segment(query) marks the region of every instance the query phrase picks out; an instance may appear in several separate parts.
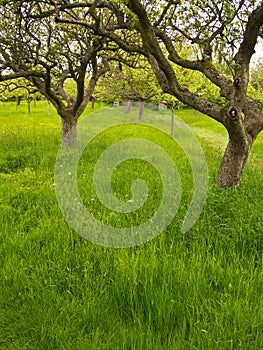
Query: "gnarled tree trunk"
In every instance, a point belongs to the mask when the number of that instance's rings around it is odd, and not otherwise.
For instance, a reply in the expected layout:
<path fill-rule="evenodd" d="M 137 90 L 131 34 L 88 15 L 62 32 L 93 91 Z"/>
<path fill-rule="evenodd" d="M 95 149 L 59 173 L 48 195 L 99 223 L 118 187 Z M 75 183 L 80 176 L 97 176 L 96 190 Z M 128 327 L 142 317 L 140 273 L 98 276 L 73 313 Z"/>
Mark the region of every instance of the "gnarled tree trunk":
<path fill-rule="evenodd" d="M 77 145 L 77 118 L 71 115 L 64 118 L 62 118 L 62 143 L 63 147 L 73 147 Z"/>
<path fill-rule="evenodd" d="M 234 142 L 230 140 L 224 154 L 219 171 L 216 182 L 219 187 L 235 187 L 239 186 L 242 177 L 243 171 L 247 161 L 251 147 L 249 144 L 245 146 Z"/>
<path fill-rule="evenodd" d="M 250 151 L 254 140 L 248 133 L 242 121 L 237 121 L 229 131 L 229 142 L 225 151 L 218 174 L 216 182 L 217 186 L 222 187 L 235 187 L 239 186 L 242 177 L 243 171 L 247 162 Z"/>

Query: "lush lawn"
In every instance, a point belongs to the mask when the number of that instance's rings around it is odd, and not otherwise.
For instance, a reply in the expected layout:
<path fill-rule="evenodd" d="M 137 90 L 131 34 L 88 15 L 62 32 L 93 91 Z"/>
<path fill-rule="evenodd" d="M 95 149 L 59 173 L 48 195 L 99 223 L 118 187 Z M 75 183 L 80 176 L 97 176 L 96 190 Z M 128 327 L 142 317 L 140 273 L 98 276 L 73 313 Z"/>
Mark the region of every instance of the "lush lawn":
<path fill-rule="evenodd" d="M 41 101 L 29 116 L 23 104 L 16 113 L 14 105 L 8 104 L 0 108 L 0 313 L 0 349 L 73 349 L 82 350 L 113 349 L 133 350 L 172 349 L 184 350 L 237 349 L 263 349 L 263 281 L 262 258 L 263 247 L 262 180 L 263 138 L 259 138 L 253 149 L 253 154 L 245 171 L 239 190 L 221 190 L 213 187 L 226 139 L 225 131 L 207 118 L 188 110 L 178 111 L 178 115 L 190 124 L 200 139 L 208 162 L 210 183 L 206 205 L 199 219 L 191 230 L 184 235 L 179 230 L 191 199 L 192 178 L 189 163 L 181 150 L 167 137 L 160 139 L 158 132 L 150 133 L 148 128 L 141 128 L 139 136 L 136 127 L 122 128 L 103 133 L 94 141 L 81 159 L 79 174 L 79 187 L 85 204 L 103 221 L 121 225 L 125 223 L 125 216 L 115 217 L 95 200 L 90 180 L 93 165 L 99 153 L 118 140 L 132 136 L 145 138 L 156 141 L 171 154 L 178 167 L 184 190 L 180 208 L 174 220 L 166 230 L 153 240 L 141 246 L 123 249 L 106 248 L 89 242 L 74 232 L 65 221 L 58 206 L 54 192 L 54 166 L 61 139 L 60 134 L 60 121 L 54 111 L 48 117 L 46 103 Z M 130 197 L 129 188 L 132 179 L 142 172 L 145 179 L 149 181 L 149 192 L 152 196 L 144 210 L 130 220 L 146 220 L 154 211 L 154 205 L 159 202 L 161 184 L 157 174 L 143 163 L 126 162 L 113 176 L 113 187 L 121 199 Z M 106 124 L 109 118 L 121 123 L 136 121 L 135 111 L 130 117 L 124 114 L 122 108 L 114 109 L 109 107 L 90 114 L 90 110 L 85 111 L 95 129 Z M 154 126 L 168 131 L 170 115 L 146 110 L 145 120 Z"/>

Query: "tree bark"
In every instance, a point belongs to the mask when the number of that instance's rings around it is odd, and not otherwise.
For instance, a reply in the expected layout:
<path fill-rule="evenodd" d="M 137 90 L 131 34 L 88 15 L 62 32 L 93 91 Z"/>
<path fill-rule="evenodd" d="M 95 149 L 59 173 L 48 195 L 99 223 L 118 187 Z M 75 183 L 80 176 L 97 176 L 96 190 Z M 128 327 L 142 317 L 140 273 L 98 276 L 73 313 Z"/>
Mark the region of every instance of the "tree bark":
<path fill-rule="evenodd" d="M 76 118 L 72 116 L 68 116 L 67 118 L 62 118 L 62 146 L 65 147 L 69 148 L 73 147 L 77 145 L 77 118 Z"/>
<path fill-rule="evenodd" d="M 95 98 L 93 97 L 91 97 L 91 108 L 94 109 L 95 107 Z"/>
<path fill-rule="evenodd" d="M 170 136 L 173 140 L 174 136 L 175 128 L 175 124 L 174 107 L 172 109 L 171 124 L 171 129 Z"/>
<path fill-rule="evenodd" d="M 138 120 L 142 120 L 144 111 L 144 101 L 139 100 L 138 103 L 138 113 L 137 118 Z"/>
<path fill-rule="evenodd" d="M 31 112 L 31 100 L 29 96 L 27 99 L 27 109 L 29 115 Z"/>
<path fill-rule="evenodd" d="M 127 100 L 125 101 L 124 102 L 125 108 L 125 112 L 126 114 L 130 114 L 132 111 L 132 102 L 131 100 Z"/>
<path fill-rule="evenodd" d="M 242 177 L 243 171 L 247 161 L 252 145 L 252 141 L 247 140 L 246 144 L 243 140 L 232 140 L 230 139 L 224 154 L 218 174 L 216 182 L 217 186 L 222 187 L 230 187 L 234 188 L 239 186 Z"/>
<path fill-rule="evenodd" d="M 51 114 L 51 105 L 49 100 L 47 101 L 48 105 L 48 116 L 52 115 Z"/>
<path fill-rule="evenodd" d="M 21 97 L 20 96 L 16 96 L 16 111 L 18 111 L 18 108 L 21 102 Z"/>

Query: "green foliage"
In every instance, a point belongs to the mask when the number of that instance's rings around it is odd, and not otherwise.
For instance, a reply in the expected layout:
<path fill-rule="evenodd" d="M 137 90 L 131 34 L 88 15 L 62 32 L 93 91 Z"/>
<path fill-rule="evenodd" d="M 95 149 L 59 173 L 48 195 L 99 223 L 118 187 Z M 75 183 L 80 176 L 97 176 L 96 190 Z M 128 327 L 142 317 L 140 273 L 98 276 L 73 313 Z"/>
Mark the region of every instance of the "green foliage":
<path fill-rule="evenodd" d="M 3 101 L 7 101 L 14 100 L 18 97 L 23 98 L 29 101 L 31 100 L 34 95 L 36 99 L 41 99 L 41 95 L 33 84 L 23 78 L 18 78 L 20 79 L 15 79 L 8 81 L 0 83 L 0 88 L 1 100 Z"/>
<path fill-rule="evenodd" d="M 252 85 L 255 89 L 263 89 L 263 63 L 258 63 L 255 67 L 251 69 L 251 76 L 250 80 Z"/>
<path fill-rule="evenodd" d="M 262 109 L 263 105 L 263 65 L 262 63 L 258 63 L 257 66 L 251 69 L 250 83 L 248 92 L 251 97 L 261 106 Z"/>
<path fill-rule="evenodd" d="M 60 116 L 68 116 L 69 111 L 77 118 L 81 115 L 93 92 L 95 83 L 107 68 L 106 60 L 99 58 L 99 52 L 102 46 L 91 30 L 80 26 L 76 31 L 74 25 L 59 23 L 55 19 L 54 2 L 36 1 L 11 1 L 6 4 L 2 3 L 0 7 L 0 36 L 1 46 L 0 59 L 1 81 L 11 82 L 9 86 L 9 92 L 14 91 L 13 85 L 18 85 L 15 87 L 17 96 L 23 95 L 29 103 L 32 92 L 32 88 L 40 93 L 54 105 Z M 81 11 L 76 10 L 76 14 L 81 15 Z M 63 0 L 60 5 L 66 5 Z"/>
<path fill-rule="evenodd" d="M 248 87 L 248 96 L 250 97 L 257 103 L 260 108 L 263 108 L 263 88 L 259 87 L 261 86 L 255 87 L 251 84 L 249 84 Z"/>
<path fill-rule="evenodd" d="M 187 88 L 192 92 L 200 96 L 201 96 L 209 101 L 216 103 L 222 106 L 226 105 L 227 101 L 220 96 L 220 89 L 207 78 L 200 72 L 193 70 L 183 68 L 177 65 L 172 65 L 178 79 L 178 81 L 183 88 Z M 180 54 L 183 58 L 188 59 L 194 59 L 195 53 L 192 47 L 185 45 L 181 45 L 180 49 Z"/>
<path fill-rule="evenodd" d="M 134 69 L 124 64 L 120 64 L 116 62 L 111 65 L 111 70 L 99 81 L 94 94 L 99 98 L 109 102 L 120 101 L 123 99 L 130 100 L 149 100 L 154 96 L 161 95 L 161 90 L 149 65 L 145 60 L 141 58 L 134 65 Z"/>
<path fill-rule="evenodd" d="M 64 84 L 64 88 L 66 93 L 73 98 L 76 99 L 77 95 L 77 86 L 76 82 L 72 79 L 67 79 Z"/>

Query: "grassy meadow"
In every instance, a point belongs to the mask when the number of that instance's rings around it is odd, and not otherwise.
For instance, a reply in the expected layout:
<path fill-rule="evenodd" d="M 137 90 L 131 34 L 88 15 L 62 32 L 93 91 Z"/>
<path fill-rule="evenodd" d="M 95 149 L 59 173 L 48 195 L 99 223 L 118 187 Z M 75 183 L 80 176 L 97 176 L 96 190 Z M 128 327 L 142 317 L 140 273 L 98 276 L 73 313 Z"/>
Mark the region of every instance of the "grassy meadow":
<path fill-rule="evenodd" d="M 190 166 L 186 157 L 168 136 L 162 138 L 157 131 L 151 134 L 148 128 L 138 130 L 130 124 L 136 122 L 136 110 L 126 116 L 122 107 L 97 108 L 95 112 L 88 108 L 85 112 L 85 118 L 90 118 L 94 134 L 97 127 L 107 125 L 109 119 L 131 126 L 106 131 L 97 137 L 86 151 L 79 164 L 78 181 L 81 195 L 86 206 L 103 222 L 123 226 L 127 219 L 124 215 L 117 216 L 101 206 L 95 195 L 92 185 L 92 171 L 99 154 L 110 145 L 117 141 L 131 136 L 145 138 L 155 141 L 170 153 L 176 163 L 181 177 L 183 192 L 180 208 L 174 219 L 165 231 L 151 241 L 136 247 L 121 249 L 103 247 L 92 243 L 78 235 L 66 222 L 59 208 L 54 191 L 54 167 L 61 140 L 61 130 L 60 119 L 54 111 L 48 116 L 46 102 L 41 101 L 27 115 L 27 106 L 23 101 L 17 112 L 13 103 L 1 104 L 0 109 L 0 349 L 21 350 L 71 349 L 82 350 L 217 350 L 263 350 L 263 254 L 263 134 L 255 143 L 239 189 L 233 190 L 222 190 L 213 186 L 227 140 L 226 133 L 222 127 L 206 117 L 189 110 L 178 110 L 177 115 L 190 125 L 200 141 L 207 159 L 209 174 L 209 189 L 205 206 L 200 218 L 187 233 L 181 234 L 180 228 L 192 196 L 192 178 Z M 159 176 L 143 162 L 134 163 L 127 161 L 113 175 L 113 187 L 120 199 L 129 198 L 131 180 L 141 175 L 149 182 L 150 199 L 143 210 L 130 219 L 138 222 L 149 219 L 160 200 L 161 185 Z M 166 111 L 157 112 L 147 109 L 143 120 L 162 130 L 169 132 L 171 115 Z"/>

